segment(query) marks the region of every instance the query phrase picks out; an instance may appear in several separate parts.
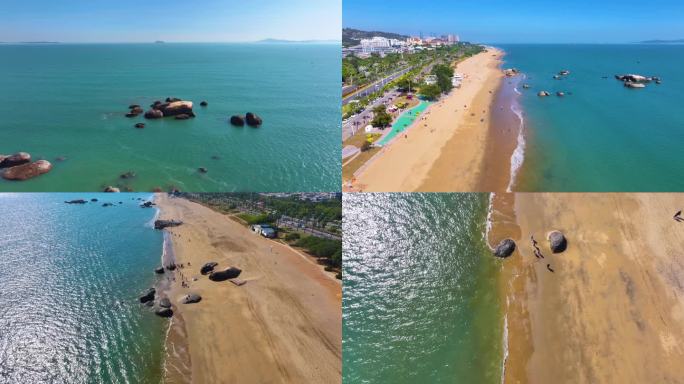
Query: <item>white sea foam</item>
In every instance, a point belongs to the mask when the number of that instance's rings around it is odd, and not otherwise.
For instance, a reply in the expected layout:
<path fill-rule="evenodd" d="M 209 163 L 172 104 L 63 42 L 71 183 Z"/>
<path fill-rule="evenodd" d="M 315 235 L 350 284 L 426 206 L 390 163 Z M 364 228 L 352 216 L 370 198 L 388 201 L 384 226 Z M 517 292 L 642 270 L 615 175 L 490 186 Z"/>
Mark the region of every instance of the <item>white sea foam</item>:
<path fill-rule="evenodd" d="M 493 202 L 495 197 L 495 193 L 491 192 L 489 195 L 488 209 L 487 210 L 486 224 L 484 236 L 485 238 L 485 242 L 490 249 L 493 250 L 492 246 L 489 243 L 489 234 L 491 230 L 493 224 L 492 223 L 492 216 L 494 208 L 493 206 Z"/>
<path fill-rule="evenodd" d="M 511 106 L 511 111 L 518 117 L 520 122 L 519 126 L 519 130 L 517 138 L 517 145 L 511 156 L 511 163 L 509 183 L 507 187 L 507 192 L 511 192 L 513 187 L 515 184 L 518 172 L 523 163 L 526 143 L 524 133 L 524 118 L 521 109 L 516 100 Z"/>
<path fill-rule="evenodd" d="M 502 346 L 503 350 L 502 363 L 501 379 L 501 383 L 504 384 L 505 380 L 505 376 L 506 364 L 508 357 L 509 353 L 508 336 L 508 332 L 507 313 L 504 317 L 503 335 L 502 340 Z"/>

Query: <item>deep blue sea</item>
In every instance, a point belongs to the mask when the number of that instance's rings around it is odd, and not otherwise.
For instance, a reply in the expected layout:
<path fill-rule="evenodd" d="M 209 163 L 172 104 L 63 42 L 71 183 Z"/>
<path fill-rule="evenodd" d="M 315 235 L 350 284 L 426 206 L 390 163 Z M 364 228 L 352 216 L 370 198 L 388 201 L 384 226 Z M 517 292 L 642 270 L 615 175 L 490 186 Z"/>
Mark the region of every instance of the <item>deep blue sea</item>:
<path fill-rule="evenodd" d="M 157 317 L 147 308 L 137 303 L 140 292 L 154 284 L 155 276 L 153 269 L 160 264 L 162 248 L 162 233 L 149 226 L 157 211 L 138 207 L 137 197 L 147 198 L 150 194 L 58 194 L 0 193 L 0 383 L 160 383 L 162 378 L 164 355 L 164 341 L 168 320 Z M 95 197 L 101 201 L 82 205 L 66 205 L 63 200 Z M 116 203 L 111 207 L 101 207 L 103 202 Z"/>
<path fill-rule="evenodd" d="M 23 182 L 10 182 L 0 179 L 0 191 L 100 191 L 107 185 L 119 186 L 122 190 L 145 191 L 176 188 L 191 192 L 262 191 L 266 192 L 339 191 L 341 178 L 340 141 L 341 124 L 340 83 L 341 53 L 339 44 L 168 44 L 55 44 L 0 45 L 0 154 L 24 151 L 53 163 L 53 170 L 48 174 Z M 130 104 L 139 104 L 147 110 L 152 101 L 175 97 L 194 101 L 197 118 L 188 120 L 144 120 L 142 116 L 131 119 L 124 116 Z M 261 128 L 235 127 L 228 124 L 229 116 L 253 111 L 263 118 Z M 124 179 L 119 176 L 128 172 L 136 173 L 136 177 Z M 139 122 L 147 123 L 144 129 L 133 128 Z M 203 99 L 209 103 L 205 109 L 198 105 Z M 207 168 L 207 173 L 197 172 L 200 167 Z"/>
<path fill-rule="evenodd" d="M 530 84 L 531 88 L 527 90 L 520 88 L 525 126 L 525 151 L 524 162 L 514 190 L 531 191 L 684 191 L 684 115 L 682 105 L 684 98 L 684 73 L 681 66 L 684 61 L 684 45 L 657 45 L 628 44 L 624 45 L 497 45 L 506 51 L 504 68 L 516 67 L 527 77 L 521 82 Z M 613 75 L 630 73 L 662 77 L 662 85 L 651 83 L 644 89 L 627 89 Z M 552 76 L 565 69 L 572 72 L 558 81 Z M 551 97 L 541 98 L 536 95 L 542 89 L 552 93 Z M 566 92 L 565 98 L 554 96 L 557 91 Z"/>

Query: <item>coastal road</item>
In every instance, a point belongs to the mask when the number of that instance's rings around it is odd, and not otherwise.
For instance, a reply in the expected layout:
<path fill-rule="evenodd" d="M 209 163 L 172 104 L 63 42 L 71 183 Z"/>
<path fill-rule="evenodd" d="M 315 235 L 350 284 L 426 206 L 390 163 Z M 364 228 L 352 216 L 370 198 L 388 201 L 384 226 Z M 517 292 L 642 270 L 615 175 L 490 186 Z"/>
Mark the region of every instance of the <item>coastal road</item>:
<path fill-rule="evenodd" d="M 367 96 L 370 94 L 379 90 L 386 84 L 398 78 L 406 73 L 414 67 L 409 67 L 402 69 L 373 83 L 359 91 L 343 98 L 342 106 L 348 104 L 350 101 L 362 98 Z"/>
<path fill-rule="evenodd" d="M 372 110 L 377 106 L 381 104 L 390 105 L 398 95 L 399 93 L 396 89 L 387 92 L 380 98 L 376 100 L 367 106 L 366 109 L 353 117 L 349 118 L 343 125 L 343 140 L 347 139 L 357 132 L 360 129 L 364 129 L 369 124 L 373 117 L 373 113 Z"/>

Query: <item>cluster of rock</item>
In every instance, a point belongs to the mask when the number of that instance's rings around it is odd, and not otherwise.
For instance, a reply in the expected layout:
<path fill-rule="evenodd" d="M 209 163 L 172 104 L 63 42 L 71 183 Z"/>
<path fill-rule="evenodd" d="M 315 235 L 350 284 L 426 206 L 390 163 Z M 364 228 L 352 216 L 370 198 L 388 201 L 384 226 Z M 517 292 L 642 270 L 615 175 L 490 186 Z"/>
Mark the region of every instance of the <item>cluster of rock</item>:
<path fill-rule="evenodd" d="M 557 73 L 559 74 L 554 75 L 553 78 L 557 80 L 559 80 L 566 76 L 567 76 L 571 73 L 570 72 L 569 70 L 562 70 Z"/>
<path fill-rule="evenodd" d="M 156 204 L 152 201 L 147 201 L 141 204 L 140 205 L 141 208 L 150 208 L 154 206 Z"/>
<path fill-rule="evenodd" d="M 171 308 L 171 301 L 167 298 L 160 298 L 157 306 L 154 311 L 157 316 L 168 318 L 173 316 L 173 311 Z M 154 302 L 156 297 L 156 292 L 155 288 L 149 288 L 139 299 L 140 303 L 144 304 L 151 307 L 154 306 Z"/>
<path fill-rule="evenodd" d="M 654 82 L 657 84 L 661 84 L 662 80 L 658 77 L 653 76 L 649 77 L 640 75 L 632 74 L 626 74 L 624 75 L 615 75 L 616 79 L 623 82 L 624 86 L 630 88 L 645 88 L 647 83 Z"/>
<path fill-rule="evenodd" d="M 514 68 L 507 68 L 509 69 L 504 69 L 503 72 L 505 76 L 510 77 L 514 76 L 520 73 L 518 69 Z"/>
<path fill-rule="evenodd" d="M 21 181 L 33 178 L 40 175 L 47 173 L 52 169 L 52 164 L 46 160 L 38 160 L 34 162 L 31 162 L 31 154 L 24 152 L 19 152 L 12 155 L 4 155 L 0 154 L 0 169 L 5 169 L 2 175 L 3 178 L 9 180 Z"/>
<path fill-rule="evenodd" d="M 154 228 L 160 230 L 168 227 L 172 227 L 179 226 L 183 224 L 183 222 L 179 220 L 164 220 L 158 219 L 160 220 L 155 220 L 154 224 Z"/>
<path fill-rule="evenodd" d="M 258 127 L 262 125 L 262 119 L 257 115 L 251 112 L 247 112 L 245 116 L 235 115 L 231 116 L 230 120 L 230 124 L 236 126 L 243 126 L 246 124 L 251 127 Z"/>
<path fill-rule="evenodd" d="M 540 97 L 546 97 L 551 95 L 551 93 L 547 91 L 541 90 L 543 91 L 539 91 L 537 95 Z M 565 96 L 566 94 L 566 93 L 562 91 L 558 91 L 557 93 L 556 91 L 556 96 L 561 97 Z"/>
<path fill-rule="evenodd" d="M 183 120 L 196 117 L 193 111 L 193 102 L 169 97 L 163 102 L 158 100 L 151 104 L 151 109 L 144 113 L 144 117 L 147 119 L 156 119 L 173 116 L 176 120 Z"/>
<path fill-rule="evenodd" d="M 560 253 L 566 250 L 567 246 L 567 240 L 563 233 L 557 230 L 553 230 L 547 234 L 547 239 L 549 242 L 549 247 L 553 253 Z M 512 255 L 516 248 L 516 244 L 514 240 L 508 238 L 501 241 L 493 250 L 494 256 L 501 258 L 507 258 Z"/>

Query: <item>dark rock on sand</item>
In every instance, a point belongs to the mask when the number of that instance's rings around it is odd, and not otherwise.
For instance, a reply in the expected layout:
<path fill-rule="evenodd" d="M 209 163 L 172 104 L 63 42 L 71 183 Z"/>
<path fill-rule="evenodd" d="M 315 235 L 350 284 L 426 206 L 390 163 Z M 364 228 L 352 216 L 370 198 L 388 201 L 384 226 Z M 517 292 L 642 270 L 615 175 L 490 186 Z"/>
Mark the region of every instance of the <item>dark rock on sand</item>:
<path fill-rule="evenodd" d="M 207 101 L 201 101 L 200 104 L 200 106 L 204 107 L 208 106 L 208 105 Z"/>
<path fill-rule="evenodd" d="M 28 163 L 31 161 L 31 154 L 24 152 L 20 152 L 15 154 L 7 156 L 0 156 L 1 161 L 0 162 L 0 168 L 11 167 Z"/>
<path fill-rule="evenodd" d="M 133 127 L 140 129 L 141 129 L 145 128 L 145 124 L 143 123 L 138 123 Z"/>
<path fill-rule="evenodd" d="M 205 275 L 213 271 L 214 269 L 218 264 L 217 262 L 207 262 L 201 267 L 200 272 L 203 275 Z"/>
<path fill-rule="evenodd" d="M 170 300 L 171 299 L 166 298 L 162 298 L 159 302 L 159 306 L 163 308 L 171 308 L 172 304 Z"/>
<path fill-rule="evenodd" d="M 172 227 L 179 226 L 183 224 L 183 222 L 179 220 L 160 220 L 162 219 L 154 221 L 154 225 L 155 229 L 163 229 L 167 227 Z"/>
<path fill-rule="evenodd" d="M 111 193 L 119 193 L 120 191 L 120 189 L 116 187 L 111 186 L 107 186 L 104 190 L 104 192 Z"/>
<path fill-rule="evenodd" d="M 155 297 L 156 291 L 154 288 L 149 288 L 139 299 L 141 303 L 145 303 L 151 301 L 153 301 Z"/>
<path fill-rule="evenodd" d="M 77 199 L 73 200 L 65 201 L 66 204 L 86 204 L 87 202 L 86 200 L 82 199 Z"/>
<path fill-rule="evenodd" d="M 245 116 L 246 124 L 252 127 L 259 127 L 262 123 L 262 119 L 254 113 L 248 112 Z"/>
<path fill-rule="evenodd" d="M 154 109 L 147 111 L 144 115 L 144 117 L 147 119 L 157 119 L 162 118 L 164 117 L 164 113 L 162 111 L 155 109 Z"/>
<path fill-rule="evenodd" d="M 549 241 L 551 249 L 553 253 L 560 253 L 564 251 L 567 247 L 567 241 L 564 235 L 560 231 L 554 230 L 549 233 L 547 237 Z"/>
<path fill-rule="evenodd" d="M 243 117 L 238 115 L 232 115 L 230 119 L 230 124 L 236 126 L 243 126 L 245 125 L 245 121 Z"/>
<path fill-rule="evenodd" d="M 515 250 L 516 246 L 515 242 L 511 239 L 504 239 L 498 244 L 494 250 L 494 256 L 501 258 L 506 258 L 510 256 Z"/>
<path fill-rule="evenodd" d="M 156 274 L 163 274 L 165 270 L 164 269 L 163 267 L 157 267 L 159 268 L 155 268 L 155 270 L 154 270 Z"/>
<path fill-rule="evenodd" d="M 240 275 L 242 271 L 238 268 L 234 267 L 230 267 L 222 271 L 217 271 L 213 272 L 209 275 L 209 279 L 213 281 L 224 281 L 230 279 L 236 278 Z"/>
<path fill-rule="evenodd" d="M 187 295 L 182 299 L 182 303 L 185 304 L 199 303 L 202 299 L 201 295 L 193 294 L 192 293 Z"/>
<path fill-rule="evenodd" d="M 40 175 L 47 173 L 52 169 L 51 163 L 45 160 L 39 160 L 33 163 L 28 163 L 11 167 L 11 168 L 6 169 L 2 176 L 8 180 L 16 180 L 21 181 L 33 178 Z"/>
<path fill-rule="evenodd" d="M 172 309 L 168 308 L 160 308 L 156 310 L 155 309 L 155 314 L 158 316 L 166 318 L 169 318 L 173 316 L 173 312 Z"/>
<path fill-rule="evenodd" d="M 175 264 L 171 264 L 167 266 L 166 265 L 166 269 L 170 271 L 173 271 L 177 269 L 176 265 Z"/>

